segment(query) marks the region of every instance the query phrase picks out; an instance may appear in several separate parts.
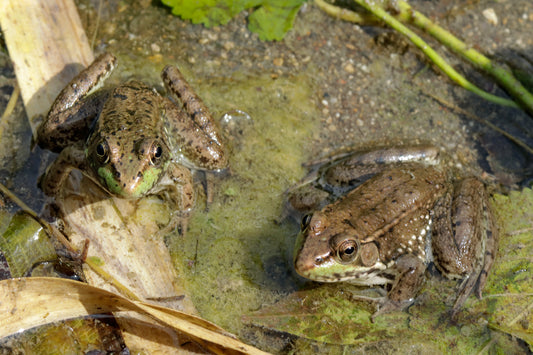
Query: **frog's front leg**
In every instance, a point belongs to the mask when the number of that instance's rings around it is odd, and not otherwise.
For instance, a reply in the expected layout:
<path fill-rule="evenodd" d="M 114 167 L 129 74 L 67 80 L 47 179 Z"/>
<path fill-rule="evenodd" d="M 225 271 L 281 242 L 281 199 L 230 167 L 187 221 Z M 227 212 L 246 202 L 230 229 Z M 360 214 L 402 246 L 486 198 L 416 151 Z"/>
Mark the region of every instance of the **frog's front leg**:
<path fill-rule="evenodd" d="M 188 213 L 193 207 L 195 198 L 193 178 L 191 172 L 187 167 L 177 164 L 171 163 L 168 168 L 165 175 L 162 178 L 158 184 L 158 189 L 150 192 L 155 194 L 164 195 L 165 200 L 171 200 L 177 208 L 175 209 L 181 213 Z"/>
<path fill-rule="evenodd" d="M 497 247 L 498 233 L 493 221 L 493 217 L 489 204 L 486 190 L 482 182 L 475 178 L 468 178 L 456 184 L 453 193 L 449 192 L 439 201 L 435 207 L 433 246 L 435 262 L 438 269 L 445 275 L 451 278 L 464 278 L 453 308 L 454 313 L 460 308 L 475 287 L 479 297 L 486 281 L 487 275 L 492 265 Z"/>
<path fill-rule="evenodd" d="M 158 190 L 152 192 L 156 194 L 163 195 L 162 198 L 166 201 L 173 201 L 175 209 L 167 226 L 160 231 L 164 235 L 172 231 L 177 228 L 181 231 L 180 234 L 185 236 L 189 214 L 194 205 L 195 199 L 193 180 L 191 172 L 187 167 L 173 163 L 170 164 L 166 173 L 158 184 Z"/>
<path fill-rule="evenodd" d="M 412 254 L 407 254 L 399 257 L 394 268 L 398 274 L 384 302 L 382 302 L 377 312 L 375 312 L 372 316 L 373 321 L 379 315 L 398 310 L 401 310 L 411 305 L 418 292 L 421 288 L 424 281 L 424 275 L 426 268 L 425 263 L 418 257 Z"/>
<path fill-rule="evenodd" d="M 86 171 L 86 161 L 84 152 L 80 149 L 74 146 L 70 146 L 62 150 L 58 157 L 56 159 L 47 169 L 40 179 L 39 184 L 44 193 L 49 196 L 56 196 L 61 187 L 73 169 L 78 169 L 82 171 Z"/>
<path fill-rule="evenodd" d="M 184 106 L 185 112 L 169 100 L 165 100 L 165 113 L 172 129 L 177 136 L 176 143 L 181 151 L 194 167 L 213 170 L 217 170 L 226 168 L 228 163 L 225 149 L 218 131 L 217 125 L 202 100 L 198 97 L 177 68 L 173 66 L 166 66 L 162 73 L 162 78 L 169 92 L 176 96 Z"/>
<path fill-rule="evenodd" d="M 60 93 L 54 102 L 46 117 L 40 126 L 37 133 L 38 144 L 42 147 L 58 152 L 63 148 L 75 141 L 79 140 L 79 137 L 86 136 L 92 121 L 96 118 L 107 98 L 107 93 L 102 93 L 91 96 L 89 96 L 91 92 L 97 89 L 110 74 L 116 65 L 116 59 L 113 55 L 106 53 L 100 56 L 88 67 L 77 75 Z"/>

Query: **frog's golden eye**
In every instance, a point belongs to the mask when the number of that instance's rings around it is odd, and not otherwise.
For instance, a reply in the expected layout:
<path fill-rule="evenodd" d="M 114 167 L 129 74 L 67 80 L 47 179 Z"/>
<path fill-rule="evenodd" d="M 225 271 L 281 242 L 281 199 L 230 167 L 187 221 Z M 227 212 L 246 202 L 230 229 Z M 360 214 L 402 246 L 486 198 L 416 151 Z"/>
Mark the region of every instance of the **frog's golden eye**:
<path fill-rule="evenodd" d="M 345 264 L 353 262 L 359 254 L 360 248 L 360 244 L 358 240 L 354 238 L 344 234 L 340 234 L 333 237 L 330 241 L 330 245 L 339 262 Z"/>
<path fill-rule="evenodd" d="M 155 142 L 154 143 L 151 148 L 150 153 L 150 160 L 153 165 L 158 165 L 161 161 L 161 159 L 163 155 L 163 149 L 159 143 Z"/>
<path fill-rule="evenodd" d="M 95 150 L 96 154 L 97 157 L 100 162 L 100 163 L 105 164 L 109 161 L 109 150 L 108 146 L 106 142 L 102 142 L 97 145 Z"/>
<path fill-rule="evenodd" d="M 302 218 L 301 225 L 301 230 L 305 230 L 309 225 L 312 218 L 312 214 L 307 214 Z"/>

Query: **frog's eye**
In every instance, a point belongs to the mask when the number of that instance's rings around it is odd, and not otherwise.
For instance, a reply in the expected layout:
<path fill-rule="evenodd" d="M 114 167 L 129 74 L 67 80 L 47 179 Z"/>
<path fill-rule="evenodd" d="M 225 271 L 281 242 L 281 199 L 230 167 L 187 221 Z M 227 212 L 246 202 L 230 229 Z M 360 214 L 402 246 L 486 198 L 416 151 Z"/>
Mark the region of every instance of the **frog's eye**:
<path fill-rule="evenodd" d="M 301 225 L 301 230 L 305 230 L 309 225 L 312 218 L 312 214 L 307 214 L 302 218 Z"/>
<path fill-rule="evenodd" d="M 344 234 L 340 234 L 333 237 L 330 241 L 330 245 L 339 262 L 345 264 L 353 262 L 357 257 L 359 255 L 360 245 L 358 240 Z"/>
<path fill-rule="evenodd" d="M 150 159 L 152 164 L 154 165 L 158 165 L 160 162 L 163 155 L 163 148 L 158 143 L 154 143 L 151 148 L 150 155 Z"/>
<path fill-rule="evenodd" d="M 106 142 L 102 142 L 97 145 L 95 150 L 97 158 L 102 164 L 106 164 L 109 160 L 109 151 L 108 146 Z"/>

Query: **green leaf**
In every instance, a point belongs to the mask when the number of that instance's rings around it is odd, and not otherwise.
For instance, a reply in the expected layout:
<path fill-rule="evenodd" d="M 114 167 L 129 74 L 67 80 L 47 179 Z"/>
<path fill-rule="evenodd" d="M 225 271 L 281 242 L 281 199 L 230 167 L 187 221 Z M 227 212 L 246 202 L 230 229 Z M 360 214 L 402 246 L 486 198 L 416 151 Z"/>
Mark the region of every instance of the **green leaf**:
<path fill-rule="evenodd" d="M 172 13 L 184 19 L 189 20 L 196 24 L 200 23 L 208 27 L 226 24 L 235 16 L 242 11 L 248 9 L 255 9 L 249 18 L 249 29 L 253 32 L 257 33 L 262 40 L 281 40 L 292 26 L 295 17 L 300 7 L 305 0 L 200 0 L 196 1 L 180 0 L 162 0 L 162 3 L 172 8 Z"/>
<path fill-rule="evenodd" d="M 274 1 L 266 2 L 249 16 L 249 29 L 253 32 L 258 34 L 261 40 L 282 40 L 287 32 L 292 28 L 295 16 L 303 2 L 302 0 L 294 0 Z"/>
<path fill-rule="evenodd" d="M 196 24 L 201 23 L 208 27 L 210 27 L 225 24 L 231 20 L 237 14 L 246 9 L 257 6 L 261 3 L 261 0 L 225 0 L 200 0 L 196 1 L 184 0 L 162 0 L 163 4 L 172 7 L 172 13 L 184 19 L 190 20 Z"/>
<path fill-rule="evenodd" d="M 288 296 L 281 301 L 269 307 L 264 308 L 250 315 L 243 317 L 243 322 L 297 335 L 301 337 L 331 344 L 358 344 L 377 341 L 385 337 L 393 337 L 408 331 L 407 314 L 399 312 L 387 316 L 378 320 L 379 324 L 374 324 L 369 321 L 374 310 L 372 305 L 367 302 L 358 300 L 349 288 L 344 288 L 344 284 L 325 284 L 314 289 L 296 292 Z M 386 318 L 394 323 L 396 327 L 378 325 Z M 371 291 L 363 296 L 373 297 L 377 295 Z"/>
<path fill-rule="evenodd" d="M 39 223 L 29 215 L 23 212 L 17 212 L 11 219 L 7 228 L 0 237 L 0 248 L 9 265 L 12 277 L 22 277 L 36 265 L 41 262 L 57 260 L 57 256 L 52 242 Z M 2 217 L 7 216 L 2 213 Z"/>

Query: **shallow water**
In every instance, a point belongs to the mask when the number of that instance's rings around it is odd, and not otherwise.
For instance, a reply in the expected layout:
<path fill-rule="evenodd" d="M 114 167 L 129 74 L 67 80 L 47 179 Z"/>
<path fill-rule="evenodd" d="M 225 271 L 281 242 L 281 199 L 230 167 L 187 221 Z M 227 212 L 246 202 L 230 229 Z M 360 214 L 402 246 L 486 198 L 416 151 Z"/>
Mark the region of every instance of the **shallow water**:
<path fill-rule="evenodd" d="M 111 2 L 103 11 L 97 34 L 96 51 L 110 50 L 119 56 L 120 66 L 110 83 L 136 77 L 162 89 L 158 73 L 166 63 L 178 64 L 187 78 L 217 117 L 239 110 L 246 112 L 251 119 L 241 118 L 222 126 L 231 150 L 229 174 L 214 177 L 214 202 L 206 207 L 200 184 L 198 201 L 185 238 L 173 235 L 166 237 L 178 270 L 184 277 L 196 306 L 202 315 L 230 331 L 255 339 L 241 321 L 240 316 L 276 302 L 303 285 L 304 281 L 295 275 L 292 266 L 292 250 L 299 223 L 283 219 L 284 191 L 306 174 L 301 163 L 344 146 L 387 143 L 391 141 L 432 142 L 452 157 L 450 165 L 466 173 L 493 174 L 512 185 L 520 181 L 531 159 L 505 141 L 501 144 L 492 131 L 454 110 L 460 107 L 500 125 L 525 141 L 532 142 L 530 118 L 522 112 L 489 104 L 453 85 L 421 59 L 417 51 L 389 31 L 373 27 L 361 27 L 330 19 L 309 3 L 301 10 L 293 30 L 283 42 L 263 43 L 245 29 L 246 19 L 243 14 L 222 28 L 207 29 L 180 21 L 163 9 L 144 4 L 127 5 Z M 497 3 L 486 1 L 465 4 L 457 1 L 421 2 L 417 5 L 472 43 L 499 57 L 516 50 L 523 58 L 531 58 L 533 18 L 527 1 Z M 28 127 L 23 142 L 7 143 L 9 148 L 20 146 L 17 158 L 6 163 L 6 179 L 13 185 L 23 175 L 22 195 L 36 197 L 33 201 L 38 207 L 41 201 L 35 193 L 35 181 L 45 165 L 32 155 L 28 163 Z M 95 30 L 96 9 L 90 1 L 80 1 L 81 16 L 91 37 Z M 504 94 L 489 80 L 453 58 L 454 63 L 488 90 Z M 480 12 L 490 6 L 500 15 L 500 26 L 494 26 L 486 22 Z M 494 167 L 509 161 L 517 162 L 510 171 L 507 164 L 500 172 Z M 437 95 L 451 105 L 435 101 L 430 95 Z M 497 150 L 512 152 L 501 157 L 496 154 Z"/>

